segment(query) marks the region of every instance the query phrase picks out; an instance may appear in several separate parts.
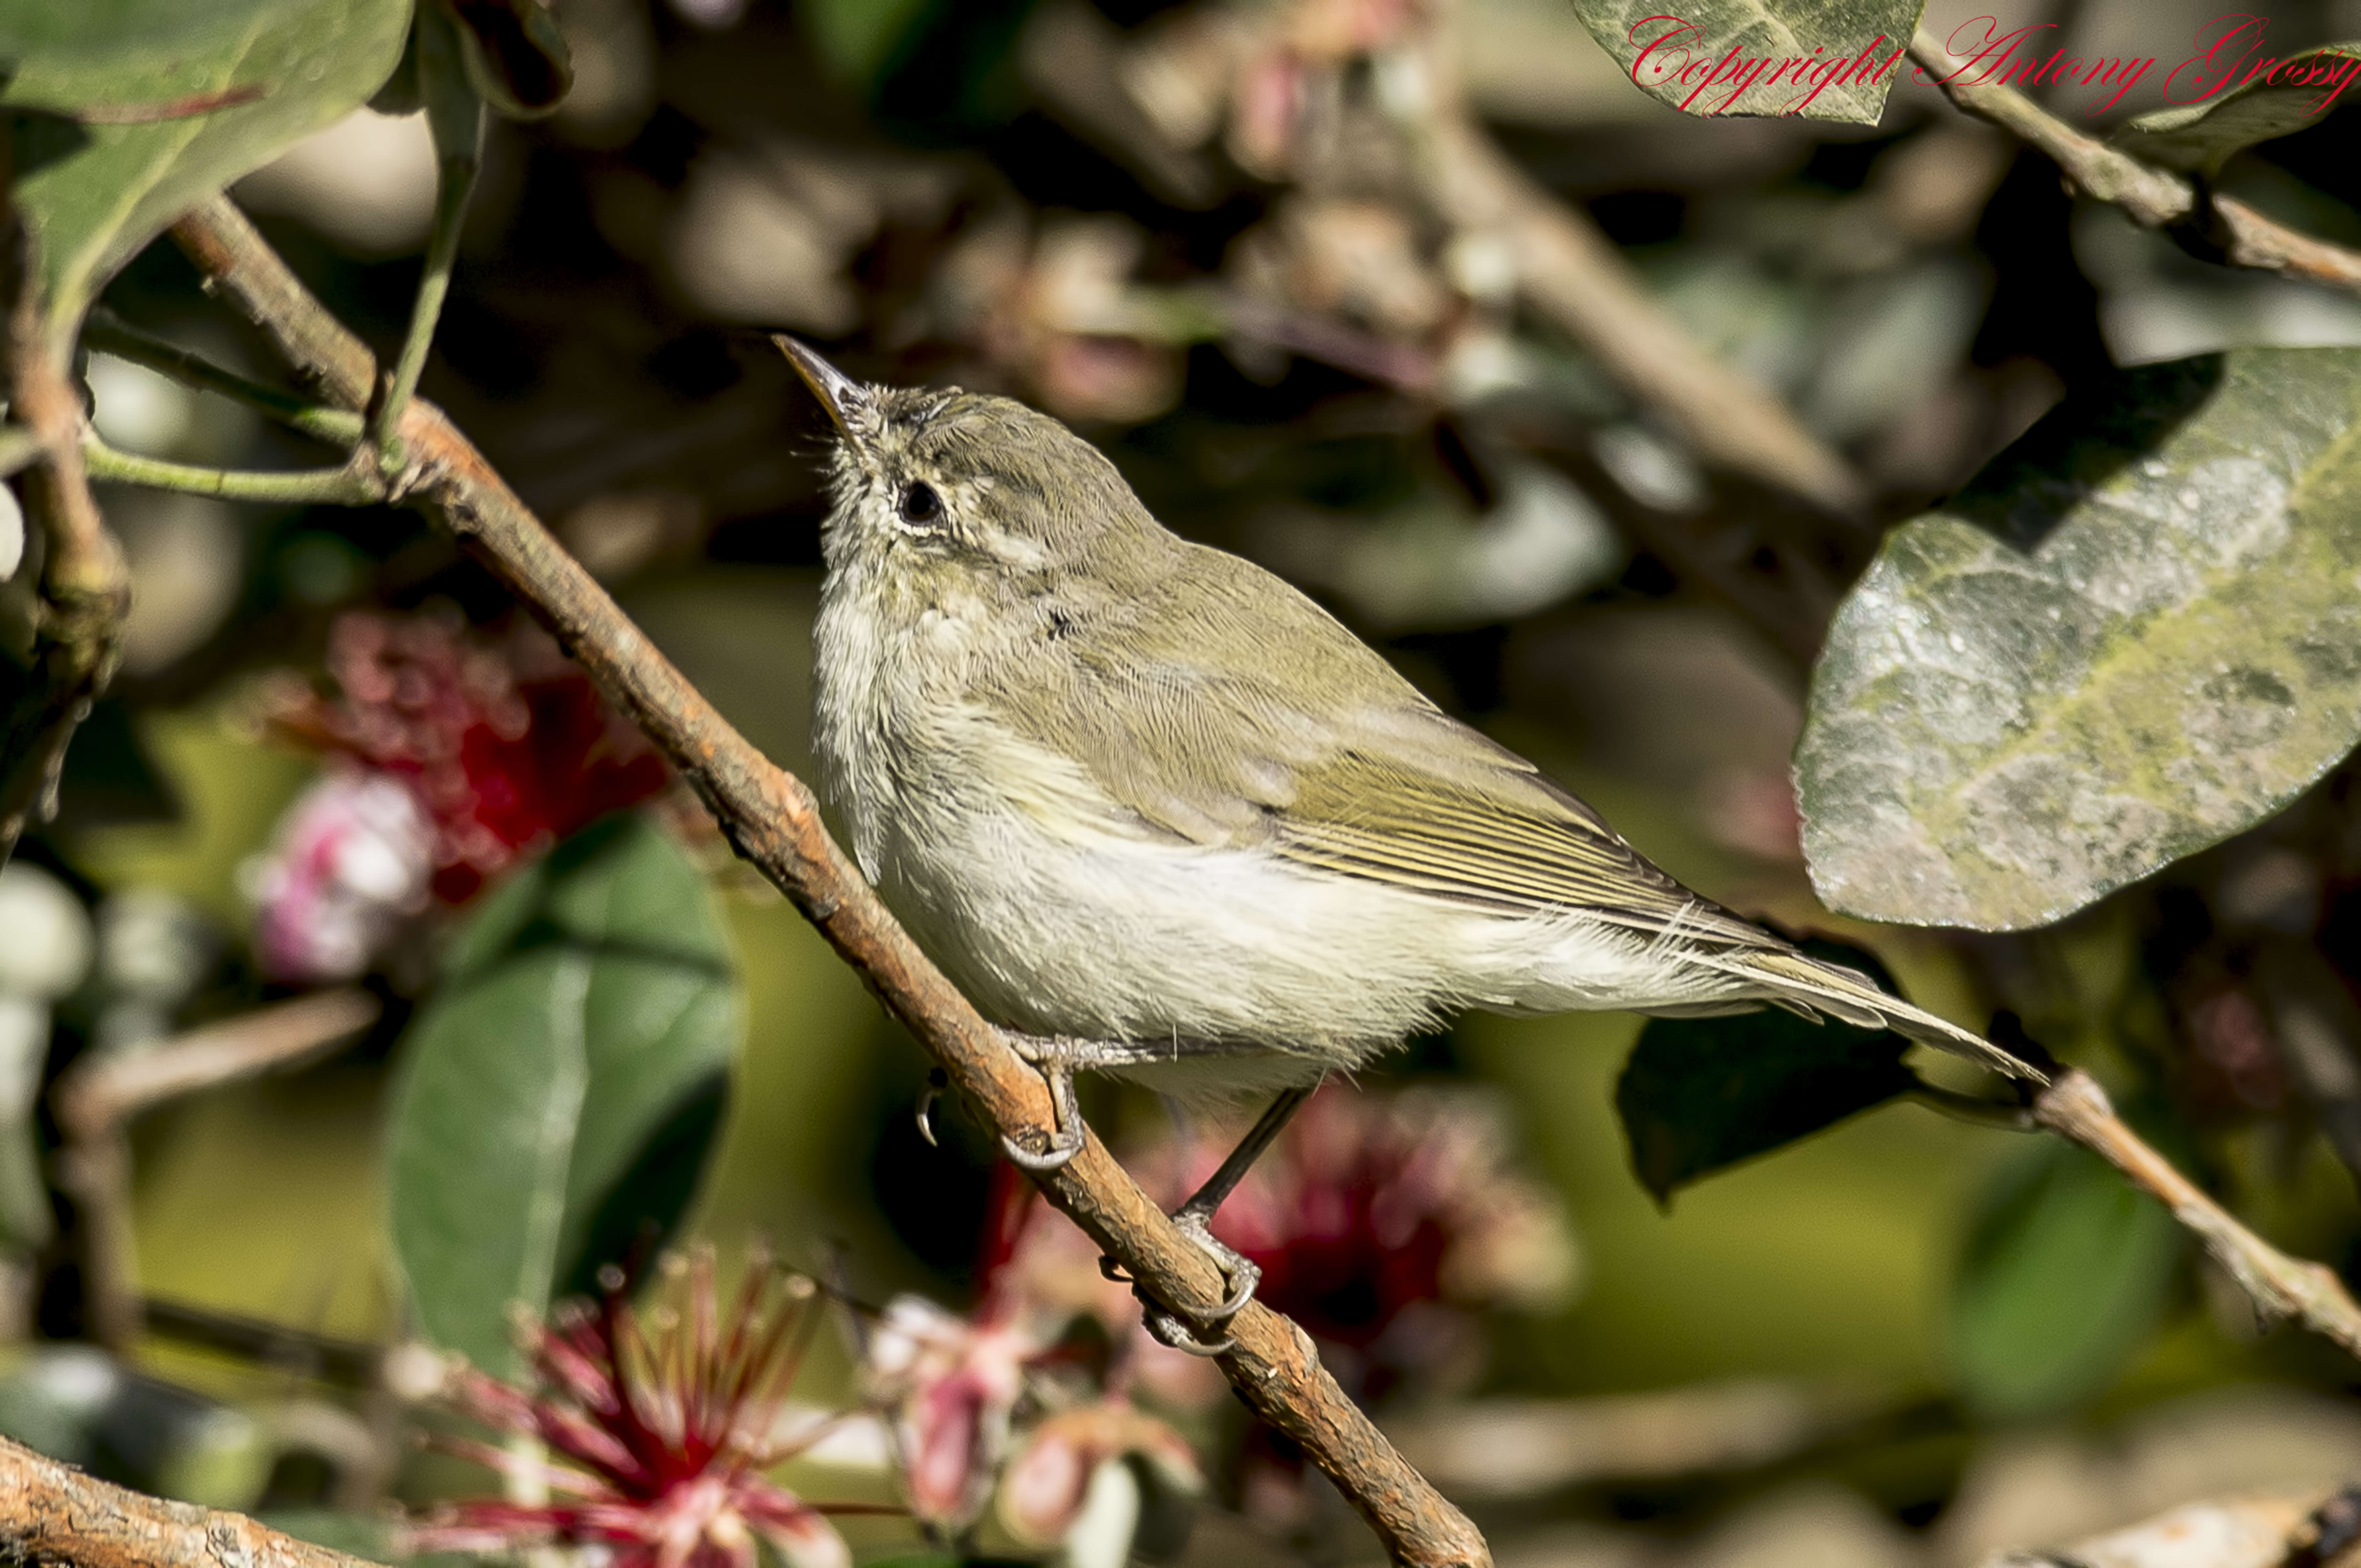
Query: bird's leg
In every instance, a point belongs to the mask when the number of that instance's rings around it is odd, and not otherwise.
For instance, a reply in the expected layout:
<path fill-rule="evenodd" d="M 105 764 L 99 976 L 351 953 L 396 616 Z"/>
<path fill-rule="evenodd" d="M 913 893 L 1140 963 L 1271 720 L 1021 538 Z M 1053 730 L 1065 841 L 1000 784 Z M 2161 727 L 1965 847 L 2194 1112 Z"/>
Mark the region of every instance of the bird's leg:
<path fill-rule="evenodd" d="M 1037 1154 L 1005 1133 L 1000 1139 L 1005 1157 L 1022 1168 L 1040 1174 L 1059 1169 L 1079 1154 L 1087 1140 L 1087 1128 L 1081 1116 L 1072 1082 L 1076 1068 L 1101 1065 L 1091 1049 L 1095 1043 L 1060 1037 L 1038 1037 L 1006 1032 L 1005 1036 L 1015 1050 L 1041 1071 L 1049 1085 L 1053 1107 L 1053 1125 L 1045 1147 Z"/>
<path fill-rule="evenodd" d="M 1038 1036 L 1003 1029 L 1002 1037 L 1020 1057 L 1038 1069 L 1050 1086 L 1056 1121 L 1045 1148 L 1038 1154 L 1004 1134 L 1000 1141 L 1009 1160 L 1030 1171 L 1046 1172 L 1060 1168 L 1080 1152 L 1088 1135 L 1075 1100 L 1072 1079 L 1076 1070 L 1101 1070 L 1165 1062 L 1174 1058 L 1174 1048 L 1064 1036 Z M 1190 1047 L 1185 1055 L 1253 1054 L 1253 1047 Z"/>
<path fill-rule="evenodd" d="M 1282 1091 L 1205 1183 L 1170 1216 L 1178 1228 L 1213 1258 L 1228 1285 L 1228 1296 L 1214 1309 L 1192 1314 L 1194 1324 L 1135 1288 L 1143 1303 L 1143 1326 L 1161 1343 L 1196 1355 L 1218 1355 L 1235 1343 L 1228 1337 L 1208 1342 L 1201 1330 L 1226 1323 L 1251 1301 L 1261 1279 L 1259 1268 L 1246 1256 L 1212 1235 L 1210 1224 L 1218 1209 L 1317 1088 L 1316 1084 Z M 1101 1260 L 1104 1271 L 1110 1260 Z"/>

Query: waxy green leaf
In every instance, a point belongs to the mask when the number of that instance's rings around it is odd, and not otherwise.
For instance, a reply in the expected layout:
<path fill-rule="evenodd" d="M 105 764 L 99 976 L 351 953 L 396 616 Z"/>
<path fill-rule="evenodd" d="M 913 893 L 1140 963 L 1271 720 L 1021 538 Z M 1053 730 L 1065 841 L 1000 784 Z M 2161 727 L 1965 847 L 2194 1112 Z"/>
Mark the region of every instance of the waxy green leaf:
<path fill-rule="evenodd" d="M 431 1339 L 497 1374 L 515 1370 L 507 1315 L 513 1302 L 539 1314 L 554 1297 L 589 1288 L 597 1270 L 672 1228 L 686 1206 L 719 1119 L 743 1005 L 720 921 L 702 878 L 671 841 L 637 817 L 619 816 L 583 830 L 489 896 L 460 936 L 440 992 L 410 1032 L 391 1124 L 390 1228 L 423 1329 Z"/>
<path fill-rule="evenodd" d="M 2276 812 L 2354 748 L 2361 728 L 2361 350 L 2246 350 L 2125 371 L 2052 412 L 1947 503 L 1895 530 L 1838 612 L 1815 674 L 1796 764 L 1806 858 L 1819 895 L 1833 909 L 1872 919 L 2004 931 L 2048 924 Z"/>
<path fill-rule="evenodd" d="M 184 211 L 369 99 L 399 60 L 412 16 L 409 0 L 0 0 L 0 112 L 10 116 L 16 170 L 16 199 L 39 247 L 53 352 L 63 355 L 92 299 L 114 271 Z"/>

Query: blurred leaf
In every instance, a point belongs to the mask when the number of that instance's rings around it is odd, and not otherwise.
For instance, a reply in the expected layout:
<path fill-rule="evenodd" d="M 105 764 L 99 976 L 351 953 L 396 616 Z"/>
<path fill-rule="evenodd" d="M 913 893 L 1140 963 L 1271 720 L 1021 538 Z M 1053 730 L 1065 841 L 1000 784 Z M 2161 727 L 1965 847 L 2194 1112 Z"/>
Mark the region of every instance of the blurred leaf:
<path fill-rule="evenodd" d="M 2111 137 L 2116 148 L 2148 161 L 2212 177 L 2239 150 L 2318 125 L 2337 83 L 2312 82 L 2312 66 L 2289 71 L 2280 84 L 2269 84 L 2259 76 L 2205 102 L 2159 110 L 2131 119 Z M 2326 44 L 2299 58 L 2347 76 L 2361 72 L 2361 42 Z"/>
<path fill-rule="evenodd" d="M 1664 103 L 1701 116 L 1727 113 L 1876 124 L 1895 72 L 1889 63 L 1904 49 L 1916 27 L 1924 0 L 1696 0 L 1673 13 L 1658 0 L 1575 0 L 1575 8 L 1595 38 L 1642 90 Z M 1768 80 L 1791 60 L 1799 82 Z"/>
<path fill-rule="evenodd" d="M 97 291 L 117 268 L 186 209 L 367 101 L 400 59 L 411 16 L 411 0 L 0 0 L 0 108 L 10 112 L 17 171 L 16 200 L 39 241 L 55 351 L 60 353 Z"/>
<path fill-rule="evenodd" d="M 2098 1392 L 2140 1348 L 2162 1310 L 2180 1245 L 2175 1221 L 2162 1206 L 2138 1193 L 2094 1153 L 2047 1137 L 2032 1144 L 2001 1169 L 1968 1236 L 1951 1301 L 1950 1339 L 1960 1391 L 1977 1410 L 2004 1419 L 2054 1413 Z"/>
<path fill-rule="evenodd" d="M 1896 530 L 1839 610 L 1815 674 L 1796 769 L 1813 884 L 1831 909 L 1872 919 L 2008 930 L 2048 923 L 2274 813 L 2352 749 L 2361 731 L 2361 463 L 2351 435 L 2361 397 L 2361 352 L 2346 349 L 2239 351 L 2124 371 L 2043 420 L 1948 503 Z"/>
<path fill-rule="evenodd" d="M 476 89 L 498 112 L 511 118 L 533 118 L 555 111 L 573 85 L 571 51 L 545 0 L 442 0 L 467 39 L 466 53 L 469 78 Z"/>
<path fill-rule="evenodd" d="M 935 9 L 936 0 L 817 0 L 797 8 L 811 28 L 821 55 L 832 73 L 846 81 L 871 87 L 893 61 L 898 48 L 914 31 L 917 26 Z"/>
<path fill-rule="evenodd" d="M 1862 1029 L 1832 1020 L 1817 1024 L 1780 1008 L 1703 1019 L 1649 1019 L 1617 1084 L 1616 1102 L 1637 1178 L 1660 1203 L 1668 1203 L 1675 1190 L 1727 1167 L 1784 1146 L 1909 1091 L 1918 1080 L 1901 1061 L 1909 1043 L 1891 1031 Z M 1837 943 L 1807 939 L 1802 947 L 1817 958 L 1861 970 L 1890 991 L 1893 981 L 1872 955 Z"/>
<path fill-rule="evenodd" d="M 617 816 L 582 831 L 487 898 L 455 945 L 443 988 L 412 1031 L 391 1126 L 390 1199 L 393 1236 L 426 1333 L 498 1376 L 517 1370 L 507 1321 L 511 1302 L 541 1313 L 556 1292 L 587 1283 L 598 1266 L 678 1222 L 710 1146 L 740 1027 L 741 992 L 718 913 L 700 876 L 669 839 L 636 816 Z"/>

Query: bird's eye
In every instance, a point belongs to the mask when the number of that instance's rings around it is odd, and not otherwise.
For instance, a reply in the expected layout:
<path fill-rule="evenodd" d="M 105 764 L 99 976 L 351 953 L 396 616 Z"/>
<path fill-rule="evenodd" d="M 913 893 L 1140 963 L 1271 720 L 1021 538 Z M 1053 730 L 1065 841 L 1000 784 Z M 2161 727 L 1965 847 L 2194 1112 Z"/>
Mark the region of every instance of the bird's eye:
<path fill-rule="evenodd" d="M 922 524 L 934 522 L 942 516 L 943 507 L 938 492 L 926 482 L 916 482 L 906 487 L 901 495 L 899 506 L 900 515 L 905 521 Z"/>

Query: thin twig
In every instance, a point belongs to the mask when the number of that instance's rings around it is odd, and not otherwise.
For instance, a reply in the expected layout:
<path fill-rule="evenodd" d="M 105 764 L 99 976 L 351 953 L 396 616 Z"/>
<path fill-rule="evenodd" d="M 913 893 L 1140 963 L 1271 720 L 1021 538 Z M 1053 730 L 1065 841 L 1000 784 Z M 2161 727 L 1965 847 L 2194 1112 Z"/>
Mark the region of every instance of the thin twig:
<path fill-rule="evenodd" d="M 161 1499 L 107 1483 L 6 1440 L 0 1440 L 0 1555 L 16 1563 L 71 1564 L 76 1568 L 155 1568 L 159 1563 L 192 1568 L 376 1568 L 363 1560 L 283 1535 L 240 1515 Z"/>
<path fill-rule="evenodd" d="M 1038 1143 L 1051 1121 L 1047 1085 L 910 940 L 827 832 L 810 790 L 749 745 L 634 626 L 436 408 L 414 400 L 400 432 L 431 499 L 454 530 L 493 564 L 619 706 L 643 729 L 697 789 L 738 851 L 777 884 L 935 1057 L 992 1128 Z M 1322 1366 L 1311 1338 L 1291 1321 L 1256 1302 L 1228 1326 L 1235 1343 L 1220 1364 L 1246 1403 L 1266 1421 L 1298 1443 L 1368 1521 L 1398 1561 L 1421 1565 L 1488 1565 L 1489 1553 L 1475 1527 L 1411 1467 Z M 235 206 L 217 197 L 176 224 L 173 236 L 216 288 L 288 350 L 293 366 L 334 402 L 362 407 L 377 378 L 373 356 L 302 288 Z M 1188 1241 L 1095 1137 L 1064 1168 L 1035 1178 L 1049 1199 L 1159 1299 L 1180 1305 L 1217 1303 L 1225 1283 L 1203 1251 Z"/>
<path fill-rule="evenodd" d="M 1931 31 L 1920 30 L 1910 48 L 1911 56 L 1960 110 L 2010 131 L 2050 158 L 2081 193 L 2118 207 L 2138 225 L 2170 233 L 2193 253 L 2224 265 L 2264 271 L 2361 294 L 2361 256 L 2281 225 L 2235 197 L 2204 192 L 2186 178 L 2142 160 L 2075 130 L 2011 86 L 1957 80 L 1963 72 Z"/>
<path fill-rule="evenodd" d="M 388 482 L 357 463 L 325 468 L 277 471 L 228 470 L 152 458 L 115 449 L 93 433 L 86 433 L 82 444 L 83 461 L 90 478 L 241 501 L 286 505 L 368 505 L 388 499 Z"/>
<path fill-rule="evenodd" d="M 328 1336 L 261 1319 L 149 1296 L 140 1303 L 144 1328 L 154 1338 L 217 1352 L 303 1377 L 360 1390 L 375 1390 L 383 1387 L 389 1351 L 385 1346 Z"/>
<path fill-rule="evenodd" d="M 368 1028 L 381 1014 L 382 1004 L 374 994 L 356 986 L 311 993 L 201 1027 L 137 1053 L 84 1055 L 53 1090 L 53 1105 L 61 1128 L 75 1136 L 96 1135 L 121 1125 L 159 1104 L 209 1088 L 306 1065 L 328 1048 Z"/>
<path fill-rule="evenodd" d="M 51 1104 L 64 1141 L 56 1159 L 59 1182 L 75 1200 L 85 1236 L 82 1263 L 85 1310 L 94 1338 L 119 1353 L 129 1351 L 142 1331 L 131 1223 L 130 1157 L 124 1128 L 141 1111 L 201 1090 L 302 1065 L 373 1024 L 382 1008 L 378 999 L 364 990 L 351 988 L 309 994 L 195 1030 L 137 1055 L 93 1054 L 79 1059 L 52 1090 Z"/>
<path fill-rule="evenodd" d="M 26 470 L 21 484 L 28 523 L 41 530 L 46 553 L 39 587 L 38 628 L 29 676 L 18 699 L 0 710 L 0 864 L 5 864 L 28 818 L 46 817 L 54 807 L 56 784 L 72 733 L 112 676 L 120 651 L 122 623 L 130 600 L 127 567 L 90 493 L 78 445 L 83 421 L 82 403 L 52 353 L 31 237 L 14 211 L 9 133 L 0 128 L 0 296 L 7 309 L 6 365 L 11 418 L 38 439 L 43 458 Z"/>
<path fill-rule="evenodd" d="M 145 367 L 192 388 L 228 397 L 295 431 L 335 446 L 349 448 L 361 439 L 366 423 L 360 415 L 345 410 L 332 409 L 246 378 L 195 353 L 138 329 L 102 308 L 94 312 L 83 327 L 82 341 L 86 346 Z"/>
<path fill-rule="evenodd" d="M 437 189 L 422 276 L 413 298 L 412 317 L 385 391 L 369 418 L 369 439 L 379 449 L 381 467 L 390 478 L 402 469 L 403 458 L 397 432 L 423 369 L 453 273 L 466 214 L 479 167 L 487 109 L 465 73 L 456 23 L 432 11 L 421 14 L 417 33 L 418 66 L 427 99 L 427 118 L 437 157 Z"/>
<path fill-rule="evenodd" d="M 2196 1234 L 2208 1251 L 2271 1321 L 2291 1318 L 2361 1358 L 2361 1310 L 2334 1272 L 2323 1265 L 2289 1256 L 2247 1229 L 2134 1133 L 2116 1114 L 2103 1090 L 2086 1072 L 2064 1067 L 2031 1103 L 2035 1121 L 2102 1155 L 2136 1186 L 2161 1201 L 2182 1225 Z"/>

